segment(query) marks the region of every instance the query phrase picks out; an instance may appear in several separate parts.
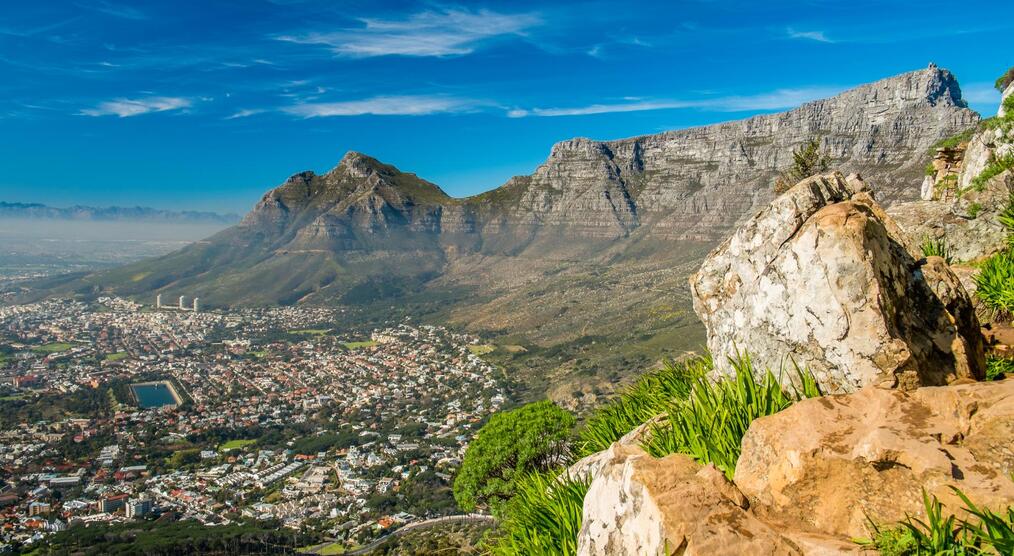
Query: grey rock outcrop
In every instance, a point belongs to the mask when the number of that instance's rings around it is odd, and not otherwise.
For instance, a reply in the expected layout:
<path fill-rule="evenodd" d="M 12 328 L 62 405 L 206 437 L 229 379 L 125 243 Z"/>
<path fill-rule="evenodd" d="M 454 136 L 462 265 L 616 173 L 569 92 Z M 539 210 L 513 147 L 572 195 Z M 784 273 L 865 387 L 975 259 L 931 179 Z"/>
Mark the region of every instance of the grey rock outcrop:
<path fill-rule="evenodd" d="M 922 201 L 899 203 L 889 207 L 888 212 L 915 242 L 939 241 L 947 245 L 949 253 L 955 262 L 971 262 L 988 256 L 1006 247 L 1008 232 L 999 221 L 998 215 L 1007 205 L 1014 191 L 1014 176 L 1009 169 L 986 180 L 976 181 L 993 161 L 1014 156 L 1014 126 L 1004 118 L 1004 108 L 1001 102 L 997 123 L 977 129 L 967 141 L 953 147 L 939 149 L 933 162 L 934 176 L 927 176 L 923 186 L 924 195 Z M 1009 86 L 1003 97 L 1008 99 L 1013 91 Z"/>
<path fill-rule="evenodd" d="M 865 184 L 855 176 L 832 175 L 812 177 L 799 183 L 746 223 L 707 257 L 700 270 L 691 279 L 694 307 L 708 331 L 708 345 L 719 372 L 732 373 L 729 360 L 745 350 L 761 368 L 783 369 L 782 380 L 793 380 L 792 362 L 813 372 L 820 385 L 828 392 L 849 392 L 874 382 L 909 389 L 924 385 L 941 385 L 963 377 L 981 377 L 985 369 L 982 340 L 972 304 L 957 278 L 939 258 L 921 259 L 912 253 L 906 237 L 866 191 Z"/>

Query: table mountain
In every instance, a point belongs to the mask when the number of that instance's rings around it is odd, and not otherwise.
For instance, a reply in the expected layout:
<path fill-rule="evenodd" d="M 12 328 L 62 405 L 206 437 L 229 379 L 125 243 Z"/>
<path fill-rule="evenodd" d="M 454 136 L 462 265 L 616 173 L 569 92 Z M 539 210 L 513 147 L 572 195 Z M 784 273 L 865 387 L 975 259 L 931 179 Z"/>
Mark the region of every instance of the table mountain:
<path fill-rule="evenodd" d="M 547 345 L 598 337 L 625 337 L 638 355 L 630 359 L 610 351 L 616 367 L 629 368 L 658 358 L 659 342 L 677 349 L 703 343 L 703 331 L 691 312 L 686 280 L 709 249 L 773 197 L 772 180 L 792 163 L 792 150 L 816 137 L 838 170 L 863 174 L 884 204 L 918 198 L 922 173 L 932 144 L 976 124 L 980 116 L 968 109 L 952 73 L 934 66 L 895 76 L 784 112 L 719 124 L 613 141 L 576 138 L 555 144 L 547 160 L 530 175 L 516 177 L 494 190 L 468 198 L 450 198 L 438 186 L 360 153 L 348 153 L 334 169 L 322 175 L 303 171 L 268 193 L 238 225 L 171 255 L 111 271 L 52 282 L 48 291 L 111 292 L 148 298 L 156 294 L 199 296 L 208 305 L 314 302 L 365 303 L 398 297 L 397 309 L 410 313 L 427 304 L 449 319 L 480 330 L 522 334 L 524 339 Z M 566 353 L 552 361 L 595 360 Z M 591 342 L 582 343 L 579 352 L 596 351 Z"/>

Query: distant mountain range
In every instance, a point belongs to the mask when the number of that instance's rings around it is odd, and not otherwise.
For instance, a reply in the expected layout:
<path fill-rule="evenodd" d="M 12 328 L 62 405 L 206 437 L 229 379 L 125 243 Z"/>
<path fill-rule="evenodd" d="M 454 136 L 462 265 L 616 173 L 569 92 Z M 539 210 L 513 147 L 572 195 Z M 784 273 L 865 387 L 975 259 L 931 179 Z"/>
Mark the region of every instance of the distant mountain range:
<path fill-rule="evenodd" d="M 537 369 L 544 386 L 566 390 L 590 384 L 591 375 L 610 380 L 656 362 L 660 356 L 702 346 L 704 330 L 691 311 L 687 279 L 705 255 L 740 223 L 773 199 L 773 179 L 792 163 L 792 150 L 816 138 L 831 156 L 835 170 L 861 173 L 883 204 L 917 198 L 932 144 L 976 125 L 980 115 L 968 109 L 952 73 L 932 66 L 859 87 L 785 112 L 720 124 L 607 142 L 579 138 L 556 143 L 547 160 L 530 175 L 515 177 L 495 190 L 463 199 L 450 197 L 436 185 L 363 154 L 350 152 L 328 173 L 299 172 L 268 193 L 239 224 L 174 253 L 117 269 L 37 284 L 46 292 L 91 295 L 111 292 L 150 301 L 157 294 L 198 296 L 211 306 L 311 303 L 340 303 L 398 315 L 426 315 L 526 345 L 519 367 Z"/>
<path fill-rule="evenodd" d="M 84 221 L 130 221 L 193 224 L 217 224 L 228 225 L 237 223 L 240 219 L 240 215 L 197 211 L 172 211 L 143 207 L 94 207 L 77 205 L 64 208 L 53 207 L 37 203 L 0 202 L 0 218 L 54 219 Z"/>

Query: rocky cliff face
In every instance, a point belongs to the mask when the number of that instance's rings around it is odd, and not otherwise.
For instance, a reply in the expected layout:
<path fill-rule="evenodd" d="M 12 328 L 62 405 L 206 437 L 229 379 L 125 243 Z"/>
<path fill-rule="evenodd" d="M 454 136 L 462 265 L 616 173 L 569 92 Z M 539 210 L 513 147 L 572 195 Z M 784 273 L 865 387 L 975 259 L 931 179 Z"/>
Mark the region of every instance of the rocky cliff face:
<path fill-rule="evenodd" d="M 436 186 L 353 152 L 324 177 L 302 172 L 265 196 L 243 223 L 248 226 L 308 225 L 301 217 L 311 210 L 317 215 L 305 237 L 351 238 L 361 231 L 370 235 L 399 226 L 414 232 L 449 233 L 449 242 L 457 244 L 463 235 L 516 249 L 540 235 L 557 235 L 594 240 L 615 240 L 637 235 L 670 240 L 719 241 L 742 219 L 772 199 L 772 178 L 791 163 L 791 149 L 816 137 L 842 170 L 859 172 L 876 183 L 882 202 L 918 198 L 919 190 L 913 177 L 920 175 L 927 149 L 938 140 L 973 125 L 979 117 L 967 108 L 955 78 L 948 71 L 933 67 L 872 83 L 780 114 L 758 116 L 740 121 L 603 143 L 581 138 L 556 143 L 549 157 L 532 175 L 516 178 L 494 191 L 467 199 L 450 199 Z"/>

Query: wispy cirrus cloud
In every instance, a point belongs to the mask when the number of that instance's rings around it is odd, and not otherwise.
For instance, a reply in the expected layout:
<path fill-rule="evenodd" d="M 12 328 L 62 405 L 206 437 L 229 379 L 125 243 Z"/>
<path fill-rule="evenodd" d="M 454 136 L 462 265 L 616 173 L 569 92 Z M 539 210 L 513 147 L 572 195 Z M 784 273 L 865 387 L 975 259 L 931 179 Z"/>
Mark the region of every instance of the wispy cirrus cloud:
<path fill-rule="evenodd" d="M 841 91 L 842 87 L 810 87 L 794 89 L 781 89 L 762 94 L 742 96 L 727 96 L 694 100 L 664 99 L 649 100 L 633 99 L 623 102 L 594 104 L 577 107 L 553 108 L 513 109 L 507 112 L 508 117 L 516 118 L 532 116 L 545 117 L 578 116 L 612 113 L 617 113 L 690 108 L 723 112 L 778 110 L 794 107 L 810 101 L 831 96 Z"/>
<path fill-rule="evenodd" d="M 141 11 L 131 6 L 112 3 L 106 0 L 101 0 L 94 2 L 77 4 L 83 8 L 93 10 L 110 16 L 125 19 L 138 21 L 148 19 L 148 15 Z"/>
<path fill-rule="evenodd" d="M 428 11 L 415 14 L 403 19 L 360 18 L 363 27 L 303 34 L 287 34 L 275 36 L 276 40 L 293 43 L 325 46 L 338 56 L 361 58 L 395 55 L 422 57 L 443 57 L 469 54 L 479 47 L 482 42 L 496 37 L 512 35 L 522 35 L 529 29 L 540 24 L 542 20 L 534 13 L 510 14 L 500 13 L 488 10 L 447 9 L 440 11 Z"/>
<path fill-rule="evenodd" d="M 830 43 L 834 43 L 835 41 L 828 37 L 824 31 L 815 30 L 811 31 L 799 31 L 790 27 L 786 29 L 786 33 L 789 38 L 796 39 L 810 40 L 819 42 Z"/>
<path fill-rule="evenodd" d="M 193 104 L 190 99 L 182 97 L 170 97 L 154 96 L 135 99 L 119 98 L 101 103 L 92 108 L 84 109 L 79 112 L 80 115 L 97 117 L 102 116 L 117 116 L 121 118 L 136 116 L 149 113 L 171 111 L 189 108 Z"/>
<path fill-rule="evenodd" d="M 303 103 L 282 107 L 280 111 L 290 115 L 305 118 L 374 115 L 408 115 L 412 116 L 473 111 L 478 104 L 474 100 L 443 96 L 409 95 L 407 96 L 379 96 L 366 99 L 334 102 L 317 102 Z"/>

